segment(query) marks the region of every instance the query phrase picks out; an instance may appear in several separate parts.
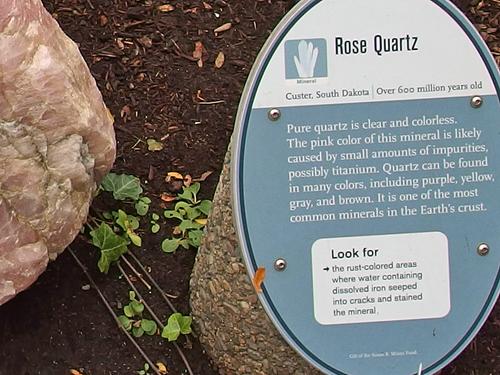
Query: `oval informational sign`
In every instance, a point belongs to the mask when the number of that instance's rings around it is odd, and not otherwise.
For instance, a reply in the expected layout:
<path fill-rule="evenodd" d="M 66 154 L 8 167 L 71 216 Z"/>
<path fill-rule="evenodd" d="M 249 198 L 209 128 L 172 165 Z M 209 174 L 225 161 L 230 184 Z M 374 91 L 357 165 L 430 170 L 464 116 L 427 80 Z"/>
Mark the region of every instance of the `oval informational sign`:
<path fill-rule="evenodd" d="M 499 291 L 500 239 L 500 82 L 498 68 L 478 33 L 453 4 L 443 0 L 312 0 L 299 3 L 275 30 L 256 62 L 240 105 L 233 169 L 236 222 L 249 272 L 253 276 L 259 267 L 267 270 L 259 298 L 281 334 L 302 356 L 327 374 L 372 375 L 432 374 L 447 365 L 473 339 L 495 304 Z"/>

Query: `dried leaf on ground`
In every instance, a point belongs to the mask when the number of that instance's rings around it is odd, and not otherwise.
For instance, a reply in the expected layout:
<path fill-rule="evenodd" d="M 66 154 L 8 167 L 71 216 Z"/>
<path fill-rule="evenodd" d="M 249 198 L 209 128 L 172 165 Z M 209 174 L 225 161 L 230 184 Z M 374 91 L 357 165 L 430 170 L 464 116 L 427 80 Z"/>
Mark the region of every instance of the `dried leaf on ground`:
<path fill-rule="evenodd" d="M 183 180 L 184 178 L 182 174 L 178 172 L 168 172 L 166 177 L 165 180 L 167 182 L 168 182 L 173 178 Z"/>
<path fill-rule="evenodd" d="M 123 106 L 120 112 L 120 115 L 124 120 L 125 123 L 128 119 L 130 119 L 131 110 L 129 106 L 128 105 L 124 105 L 126 106 Z"/>
<path fill-rule="evenodd" d="M 165 365 L 161 362 L 157 362 L 156 365 L 158 369 L 161 374 L 167 374 L 168 372 L 168 371 Z"/>
<path fill-rule="evenodd" d="M 157 7 L 157 8 L 160 12 L 164 12 L 164 13 L 173 11 L 176 8 L 173 5 L 169 4 L 164 4 Z"/>
<path fill-rule="evenodd" d="M 116 40 L 116 44 L 119 49 L 122 50 L 126 47 L 125 46 L 123 42 L 123 39 L 121 38 L 117 38 Z"/>
<path fill-rule="evenodd" d="M 220 26 L 215 29 L 214 28 L 214 33 L 221 33 L 226 31 L 230 29 L 231 29 L 232 25 L 231 23 L 224 23 L 224 24 Z"/>
<path fill-rule="evenodd" d="M 221 68 L 223 65 L 225 60 L 225 56 L 224 56 L 223 52 L 219 52 L 215 60 L 215 67 L 217 68 Z"/>
<path fill-rule="evenodd" d="M 144 47 L 148 48 L 152 47 L 152 41 L 149 37 L 145 36 L 143 36 L 138 39 L 139 44 L 140 42 Z"/>
<path fill-rule="evenodd" d="M 161 200 L 165 202 L 172 202 L 176 200 L 177 199 L 175 195 L 171 195 L 166 193 L 162 193 L 161 196 Z"/>
<path fill-rule="evenodd" d="M 70 372 L 71 375 L 83 375 L 82 373 L 77 370 L 73 369 L 71 369 Z"/>
<path fill-rule="evenodd" d="M 195 48 L 192 54 L 193 58 L 197 59 L 198 66 L 201 68 L 203 65 L 202 54 L 203 56 L 203 45 L 201 41 L 197 41 L 196 43 L 195 41 Z"/>
<path fill-rule="evenodd" d="M 265 274 L 266 272 L 265 268 L 261 267 L 259 267 L 256 271 L 254 276 L 252 280 L 253 285 L 257 293 L 261 293 L 262 291 L 262 284 L 265 278 Z"/>
<path fill-rule="evenodd" d="M 100 26 L 105 26 L 108 22 L 108 18 L 104 15 L 100 15 L 99 20 Z"/>
<path fill-rule="evenodd" d="M 147 139 L 148 150 L 151 151 L 161 151 L 163 148 L 163 144 L 154 139 L 150 138 L 151 139 Z"/>

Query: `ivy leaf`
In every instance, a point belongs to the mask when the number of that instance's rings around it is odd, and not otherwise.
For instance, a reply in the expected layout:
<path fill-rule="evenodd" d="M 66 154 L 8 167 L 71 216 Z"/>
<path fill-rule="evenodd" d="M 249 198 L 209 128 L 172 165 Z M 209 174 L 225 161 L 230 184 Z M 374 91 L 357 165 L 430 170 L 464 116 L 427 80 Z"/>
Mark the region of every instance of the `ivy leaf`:
<path fill-rule="evenodd" d="M 161 335 L 164 338 L 168 339 L 168 341 L 175 341 L 179 336 L 181 332 L 180 325 L 176 317 L 175 316 L 176 314 L 181 315 L 180 313 L 175 313 L 170 316 L 167 324 L 164 328 Z"/>
<path fill-rule="evenodd" d="M 180 243 L 179 239 L 174 239 L 166 239 L 162 242 L 161 246 L 163 251 L 167 253 L 171 253 L 175 252 L 180 244 Z"/>
<path fill-rule="evenodd" d="M 131 175 L 110 173 L 105 176 L 101 184 L 102 189 L 108 192 L 112 192 L 113 196 L 115 200 L 120 200 L 131 199 L 135 201 L 139 199 L 140 195 L 143 191 L 140 184 L 140 180 L 136 177 Z"/>
<path fill-rule="evenodd" d="M 180 332 L 185 335 L 190 334 L 192 331 L 191 327 L 192 321 L 192 317 L 190 316 L 180 316 L 178 319 L 179 324 L 180 328 Z"/>
<path fill-rule="evenodd" d="M 174 341 L 178 338 L 180 334 L 189 334 L 192 332 L 191 328 L 192 318 L 189 316 L 184 316 L 180 313 L 173 313 L 168 319 L 167 325 L 164 328 L 161 336 L 168 339 L 168 341 Z"/>
<path fill-rule="evenodd" d="M 197 205 L 197 209 L 201 211 L 203 214 L 208 216 L 212 208 L 212 202 L 209 200 L 202 200 L 198 206 Z"/>
<path fill-rule="evenodd" d="M 121 255 L 126 253 L 128 251 L 127 247 L 128 241 L 114 233 L 111 227 L 105 223 L 101 223 L 99 227 L 91 231 L 90 233 L 93 245 L 97 247 L 101 250 L 101 256 L 98 262 L 98 266 L 101 272 L 107 273 L 112 262 L 117 261 Z"/>

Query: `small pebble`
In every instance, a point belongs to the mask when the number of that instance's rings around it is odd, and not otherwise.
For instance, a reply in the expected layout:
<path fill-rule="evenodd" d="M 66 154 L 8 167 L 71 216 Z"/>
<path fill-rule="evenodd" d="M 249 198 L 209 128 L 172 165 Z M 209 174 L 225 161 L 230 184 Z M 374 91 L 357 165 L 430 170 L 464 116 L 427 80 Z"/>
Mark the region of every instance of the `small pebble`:
<path fill-rule="evenodd" d="M 87 291 L 91 289 L 91 288 L 90 284 L 86 284 L 82 286 L 81 289 L 85 291 Z"/>

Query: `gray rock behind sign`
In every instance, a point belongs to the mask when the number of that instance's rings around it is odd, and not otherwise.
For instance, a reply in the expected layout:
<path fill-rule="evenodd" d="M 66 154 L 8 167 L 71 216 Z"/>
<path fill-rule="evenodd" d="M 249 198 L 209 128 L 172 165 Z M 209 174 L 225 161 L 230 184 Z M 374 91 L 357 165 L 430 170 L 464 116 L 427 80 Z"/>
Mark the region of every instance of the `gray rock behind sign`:
<path fill-rule="evenodd" d="M 226 158 L 218 187 L 214 197 L 213 208 L 202 245 L 199 249 L 191 280 L 191 307 L 200 340 L 223 374 L 254 375 L 297 375 L 302 374 L 313 375 L 320 374 L 296 353 L 282 338 L 261 307 L 242 260 L 233 222 L 229 151 Z"/>
<path fill-rule="evenodd" d="M 33 283 L 44 270 L 49 260 L 54 259 L 75 237 L 85 220 L 96 185 L 111 167 L 115 156 L 115 142 L 111 116 L 77 47 L 63 32 L 38 0 L 0 0 L 0 268 L 0 305 Z"/>

